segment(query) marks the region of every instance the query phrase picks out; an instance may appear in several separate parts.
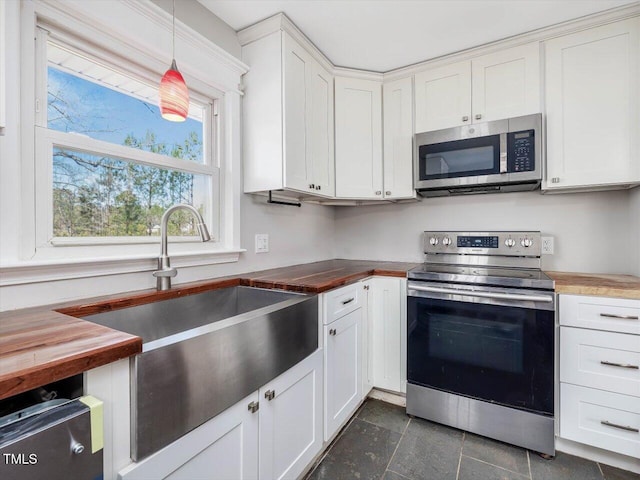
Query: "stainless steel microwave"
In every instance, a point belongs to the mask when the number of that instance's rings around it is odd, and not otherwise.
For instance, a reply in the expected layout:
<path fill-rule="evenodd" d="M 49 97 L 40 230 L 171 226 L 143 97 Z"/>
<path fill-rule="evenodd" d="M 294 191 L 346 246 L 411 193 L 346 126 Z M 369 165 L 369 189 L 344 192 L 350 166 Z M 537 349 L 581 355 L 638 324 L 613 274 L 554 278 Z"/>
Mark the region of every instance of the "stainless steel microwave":
<path fill-rule="evenodd" d="M 542 175 L 543 144 L 542 139 L 542 114 L 534 114 L 518 117 L 416 134 L 414 140 L 414 185 L 419 194 L 426 197 L 437 196 L 534 190 L 540 187 Z"/>

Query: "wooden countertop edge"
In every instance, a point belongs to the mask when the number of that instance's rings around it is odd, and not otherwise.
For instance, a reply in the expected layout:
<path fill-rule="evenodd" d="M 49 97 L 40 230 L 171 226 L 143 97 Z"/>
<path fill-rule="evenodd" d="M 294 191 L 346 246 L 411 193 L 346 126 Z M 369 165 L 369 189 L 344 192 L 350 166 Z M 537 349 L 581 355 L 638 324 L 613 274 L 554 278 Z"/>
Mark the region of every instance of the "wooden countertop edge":
<path fill-rule="evenodd" d="M 630 299 L 640 299 L 640 290 L 635 290 L 606 287 L 597 287 L 574 285 L 568 285 L 556 284 L 555 291 L 558 294 L 568 294 L 592 296 L 597 296 L 613 298 Z"/>
<path fill-rule="evenodd" d="M 142 338 L 131 336 L 131 338 L 72 355 L 20 370 L 16 370 L 0 376 L 0 400 L 36 388 L 45 384 L 73 376 L 84 372 L 134 355 L 142 351 Z"/>
<path fill-rule="evenodd" d="M 563 294 L 587 295 L 627 299 L 640 299 L 640 277 L 622 274 L 594 274 L 570 272 L 544 271 L 548 276 L 554 280 L 556 294 Z"/>

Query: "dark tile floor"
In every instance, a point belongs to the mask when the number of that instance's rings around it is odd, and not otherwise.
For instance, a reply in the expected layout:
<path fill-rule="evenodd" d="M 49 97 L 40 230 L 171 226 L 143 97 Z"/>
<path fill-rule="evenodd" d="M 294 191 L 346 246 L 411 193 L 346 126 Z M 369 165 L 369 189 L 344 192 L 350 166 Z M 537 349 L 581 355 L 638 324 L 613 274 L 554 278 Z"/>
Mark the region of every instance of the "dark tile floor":
<path fill-rule="evenodd" d="M 536 454 L 523 449 L 427 421 L 406 416 L 404 408 L 369 398 L 330 447 L 322 459 L 308 475 L 307 480 L 379 479 L 386 480 L 608 480 L 640 480 L 640 475 L 558 452 L 553 460 L 544 460 Z"/>

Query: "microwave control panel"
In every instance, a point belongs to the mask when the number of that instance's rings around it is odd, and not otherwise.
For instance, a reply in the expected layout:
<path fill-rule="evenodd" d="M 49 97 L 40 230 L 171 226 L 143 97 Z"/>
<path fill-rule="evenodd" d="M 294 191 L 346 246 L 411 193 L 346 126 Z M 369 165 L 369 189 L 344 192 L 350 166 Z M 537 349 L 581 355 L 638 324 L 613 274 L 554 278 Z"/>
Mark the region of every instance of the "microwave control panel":
<path fill-rule="evenodd" d="M 508 172 L 513 173 L 531 171 L 535 171 L 535 161 L 534 130 L 525 130 L 527 131 L 511 132 L 507 133 L 508 163 Z"/>

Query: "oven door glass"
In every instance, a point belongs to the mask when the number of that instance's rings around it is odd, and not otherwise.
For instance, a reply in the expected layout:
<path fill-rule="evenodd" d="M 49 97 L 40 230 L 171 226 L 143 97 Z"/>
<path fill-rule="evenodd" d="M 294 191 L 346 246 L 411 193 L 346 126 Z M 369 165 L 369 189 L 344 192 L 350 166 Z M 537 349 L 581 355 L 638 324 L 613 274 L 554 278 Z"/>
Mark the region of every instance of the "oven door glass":
<path fill-rule="evenodd" d="M 419 146 L 419 180 L 451 178 L 496 174 L 500 173 L 500 134 L 487 136 Z"/>
<path fill-rule="evenodd" d="M 408 311 L 407 378 L 411 383 L 538 413 L 553 414 L 554 388 L 554 312 L 513 306 L 505 306 L 409 296 L 408 301 Z"/>

